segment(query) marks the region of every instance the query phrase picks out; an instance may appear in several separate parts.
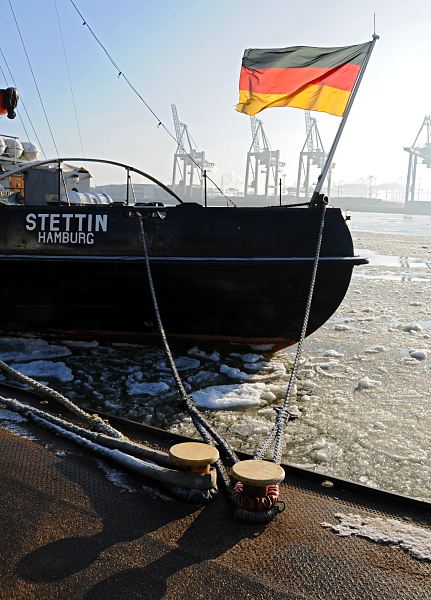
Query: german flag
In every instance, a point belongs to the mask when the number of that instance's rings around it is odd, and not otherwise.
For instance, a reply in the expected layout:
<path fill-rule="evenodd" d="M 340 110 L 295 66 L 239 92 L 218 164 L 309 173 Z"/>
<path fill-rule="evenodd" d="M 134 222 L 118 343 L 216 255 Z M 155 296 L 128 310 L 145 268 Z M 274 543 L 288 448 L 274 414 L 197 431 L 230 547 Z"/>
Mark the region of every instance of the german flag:
<path fill-rule="evenodd" d="M 326 48 L 300 46 L 271 49 L 248 49 L 244 52 L 240 77 L 240 98 L 235 110 L 252 116 L 266 108 L 287 106 L 316 111 L 342 116 L 362 64 L 372 43 L 372 41 L 358 45 Z"/>

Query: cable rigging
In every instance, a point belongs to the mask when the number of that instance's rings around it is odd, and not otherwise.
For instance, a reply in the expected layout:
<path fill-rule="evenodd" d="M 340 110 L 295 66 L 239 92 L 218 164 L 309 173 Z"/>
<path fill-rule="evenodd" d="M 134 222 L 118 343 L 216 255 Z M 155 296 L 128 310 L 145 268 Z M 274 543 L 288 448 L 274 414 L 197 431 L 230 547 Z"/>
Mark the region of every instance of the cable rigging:
<path fill-rule="evenodd" d="M 235 207 L 237 206 L 234 201 L 225 194 L 212 178 L 208 176 L 202 168 L 186 150 L 182 145 L 180 146 L 176 137 L 165 124 L 140 93 L 117 63 L 91 27 L 78 8 L 74 0 L 69 0 L 82 20 L 82 26 L 86 27 L 105 54 L 110 62 L 116 70 L 119 78 L 122 77 L 131 89 L 157 121 L 157 127 L 161 127 L 168 135 L 181 149 L 184 153 L 188 155 L 190 159 L 201 172 L 206 179 L 210 181 L 225 199 Z"/>
<path fill-rule="evenodd" d="M 27 137 L 27 139 L 30 139 L 30 137 L 28 133 L 23 120 L 19 112 L 20 111 L 16 111 L 18 117 L 24 130 L 25 134 Z M 0 66 L 0 71 L 7 87 L 9 87 L 9 84 L 5 73 L 1 65 Z M 2 117 L 4 116 L 3 114 Z"/>
<path fill-rule="evenodd" d="M 9 4 L 19 35 L 27 60 L 32 76 L 37 92 L 50 133 L 57 156 L 59 156 L 59 152 L 53 133 L 51 126 L 39 88 L 31 63 L 24 41 L 11 1 L 12 0 L 8 0 Z"/>
<path fill-rule="evenodd" d="M 22 97 L 22 94 L 20 94 L 20 102 L 23 107 L 32 129 L 39 146 L 44 157 L 46 158 L 46 155 L 37 133 L 34 126 L 31 118 Z M 12 81 L 14 86 L 17 88 L 18 87 L 16 83 L 10 68 L 7 60 L 2 49 L 0 47 L 0 53 L 2 57 Z M 18 116 L 23 124 L 24 129 L 29 139 L 31 139 L 27 132 L 19 112 L 17 112 Z M 3 75 L 6 79 L 4 72 Z"/>
<path fill-rule="evenodd" d="M 68 75 L 69 86 L 73 104 L 75 117 L 80 143 L 82 154 L 84 157 L 84 152 L 83 143 L 79 121 L 78 116 L 77 108 L 71 78 L 68 60 L 65 45 L 61 24 L 58 8 L 57 2 L 58 1 L 54 0 L 54 4 L 55 8 L 59 31 L 60 36 L 63 50 L 64 59 L 66 67 L 67 77 Z"/>

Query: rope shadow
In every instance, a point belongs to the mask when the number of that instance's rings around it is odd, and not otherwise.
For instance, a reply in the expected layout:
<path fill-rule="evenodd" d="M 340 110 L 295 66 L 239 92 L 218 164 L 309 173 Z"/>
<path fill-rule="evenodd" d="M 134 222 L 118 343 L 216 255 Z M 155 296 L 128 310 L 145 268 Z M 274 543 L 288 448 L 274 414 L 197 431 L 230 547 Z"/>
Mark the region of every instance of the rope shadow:
<path fill-rule="evenodd" d="M 119 543 L 131 541 L 185 517 L 197 509 L 196 507 L 173 501 L 162 504 L 160 500 L 155 500 L 142 494 L 125 494 L 114 488 L 100 487 L 100 478 L 104 477 L 95 465 L 94 459 L 89 460 L 88 455 L 80 456 L 75 455 L 72 466 L 70 460 L 62 461 L 58 466 L 61 475 L 79 486 L 88 498 L 96 516 L 100 519 L 102 530 L 93 535 L 62 538 L 44 545 L 28 553 L 20 560 L 15 569 L 18 576 L 24 580 L 36 583 L 45 583 L 58 581 L 87 568 L 106 550 Z M 152 485 L 146 481 L 130 477 L 130 482 Z M 76 450 L 76 446 L 70 445 L 70 449 Z M 155 494 L 158 489 L 154 486 Z M 80 515 L 76 512 L 77 520 Z"/>
<path fill-rule="evenodd" d="M 209 561 L 214 561 L 246 538 L 255 537 L 266 525 L 258 526 L 245 524 L 233 519 L 232 514 L 232 506 L 227 502 L 217 502 L 200 511 L 187 529 L 179 539 L 176 546 L 142 567 L 136 567 L 117 572 L 98 582 L 84 595 L 84 600 L 101 600 L 111 596 L 117 600 L 135 598 L 145 598 L 153 600 L 159 600 L 165 597 L 169 579 L 187 569 Z M 189 594 L 193 597 L 193 582 L 191 582 Z M 206 578 L 208 574 L 201 575 Z"/>
<path fill-rule="evenodd" d="M 136 570 L 137 578 L 128 569 L 101 581 L 94 587 L 94 595 L 106 588 L 106 597 L 118 597 L 107 592 L 110 586 L 118 590 L 119 595 L 123 590 L 131 590 L 139 578 L 157 579 L 161 594 L 166 586 L 166 581 L 170 576 L 188 566 L 216 558 L 231 548 L 244 538 L 257 535 L 264 527 L 237 522 L 234 518 L 232 505 L 220 495 L 208 506 L 201 510 L 197 507 L 176 501 L 154 500 L 145 493 L 135 494 L 122 493 L 116 488 L 108 484 L 96 464 L 96 459 L 86 454 L 76 454 L 76 446 L 62 440 L 65 449 L 73 452 L 73 456 L 55 465 L 63 477 L 80 487 L 88 499 L 97 519 L 97 527 L 102 529 L 92 535 L 72 536 L 52 541 L 29 552 L 22 557 L 15 568 L 15 573 L 20 579 L 37 584 L 53 583 L 83 572 L 97 561 L 102 563 L 106 573 L 110 566 L 102 554 L 115 546 L 143 538 L 143 545 L 146 549 L 138 561 L 143 565 Z M 127 475 L 127 480 L 136 487 L 138 483 L 149 487 L 152 493 L 163 493 L 164 489 L 151 481 Z M 148 535 L 164 528 L 172 532 L 167 545 Z M 75 515 L 81 530 L 80 515 L 84 516 L 84 529 L 89 513 L 78 510 Z M 182 531 L 187 525 L 184 519 L 194 519 L 183 534 Z M 177 535 L 179 535 L 178 545 L 170 549 Z M 95 522 L 92 514 L 90 520 Z"/>

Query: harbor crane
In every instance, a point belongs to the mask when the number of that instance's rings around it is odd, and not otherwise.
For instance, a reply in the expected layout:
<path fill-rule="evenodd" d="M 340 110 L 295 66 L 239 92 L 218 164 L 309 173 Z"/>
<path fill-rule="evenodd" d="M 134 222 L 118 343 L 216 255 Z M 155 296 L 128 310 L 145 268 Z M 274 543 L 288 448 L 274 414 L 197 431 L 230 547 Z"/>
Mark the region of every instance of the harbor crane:
<path fill-rule="evenodd" d="M 411 147 L 404 147 L 404 150 L 409 153 L 409 158 L 407 180 L 405 194 L 405 204 L 415 201 L 416 175 L 418 159 L 422 159 L 422 164 L 425 164 L 427 168 L 431 168 L 431 116 L 425 116 L 422 124 Z M 424 145 L 419 145 L 419 137 L 426 138 L 425 143 L 421 142 Z"/>
<path fill-rule="evenodd" d="M 276 196 L 278 189 L 280 172 L 286 164 L 280 160 L 280 150 L 270 150 L 269 142 L 264 130 L 262 121 L 251 115 L 250 119 L 252 138 L 252 142 L 247 157 L 244 196 L 263 196 L 267 198 L 271 195 Z M 261 193 L 262 183 L 263 178 L 263 194 Z"/>
<path fill-rule="evenodd" d="M 180 122 L 176 105 L 172 104 L 171 106 L 175 131 L 177 146 L 174 156 L 172 180 L 172 187 L 173 191 L 179 194 L 184 200 L 202 199 L 204 187 L 204 171 L 211 171 L 215 164 L 205 159 L 205 152 L 196 150 L 196 144 L 191 136 L 188 127 L 185 123 Z M 198 190 L 199 198 L 195 197 L 194 190 Z M 197 184 L 193 183 L 197 180 Z"/>
<path fill-rule="evenodd" d="M 316 118 L 312 117 L 310 111 L 305 110 L 306 138 L 300 154 L 298 172 L 296 192 L 296 198 L 299 199 L 301 195 L 301 190 L 303 190 L 303 197 L 308 198 L 310 184 L 311 168 L 314 166 L 320 169 L 322 168 L 326 159 L 326 155 L 318 128 Z M 332 164 L 328 174 L 327 194 L 329 195 L 331 183 L 331 178 Z"/>

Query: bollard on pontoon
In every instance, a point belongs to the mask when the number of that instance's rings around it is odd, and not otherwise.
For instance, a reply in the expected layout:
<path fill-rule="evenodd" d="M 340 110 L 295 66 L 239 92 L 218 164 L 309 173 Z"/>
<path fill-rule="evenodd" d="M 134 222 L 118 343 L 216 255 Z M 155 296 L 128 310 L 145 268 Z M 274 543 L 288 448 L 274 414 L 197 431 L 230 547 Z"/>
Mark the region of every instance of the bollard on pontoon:
<path fill-rule="evenodd" d="M 182 470 L 205 474 L 210 473 L 211 465 L 219 459 L 219 453 L 217 449 L 207 444 L 199 442 L 186 442 L 177 444 L 171 447 L 169 451 L 169 455 L 172 461 L 178 465 Z"/>
<path fill-rule="evenodd" d="M 266 522 L 271 520 L 276 514 L 284 509 L 284 503 L 280 509 L 279 500 L 279 484 L 285 479 L 285 473 L 283 469 L 280 465 L 268 461 L 255 459 L 236 462 L 231 469 L 231 475 L 237 482 L 234 488 L 232 496 L 233 501 L 238 507 L 236 513 L 240 519 L 250 522 Z"/>

